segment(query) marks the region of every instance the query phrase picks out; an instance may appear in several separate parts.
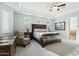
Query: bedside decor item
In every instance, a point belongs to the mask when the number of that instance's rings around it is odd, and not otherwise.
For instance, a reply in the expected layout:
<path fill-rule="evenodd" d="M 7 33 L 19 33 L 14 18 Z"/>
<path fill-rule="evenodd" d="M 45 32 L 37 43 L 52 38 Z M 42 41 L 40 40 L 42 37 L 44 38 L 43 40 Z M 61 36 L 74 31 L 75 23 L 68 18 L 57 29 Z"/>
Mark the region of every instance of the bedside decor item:
<path fill-rule="evenodd" d="M 62 22 L 56 22 L 55 25 L 55 30 L 65 30 L 65 22 L 64 21 Z"/>
<path fill-rule="evenodd" d="M 30 37 L 28 36 L 29 34 L 29 25 L 28 25 L 24 28 L 26 28 L 26 32 L 24 32 L 24 37 Z"/>
<path fill-rule="evenodd" d="M 30 33 L 29 32 L 29 27 L 28 23 L 25 27 L 26 32 Z"/>
<path fill-rule="evenodd" d="M 27 32 L 29 33 L 29 28 L 27 28 Z"/>

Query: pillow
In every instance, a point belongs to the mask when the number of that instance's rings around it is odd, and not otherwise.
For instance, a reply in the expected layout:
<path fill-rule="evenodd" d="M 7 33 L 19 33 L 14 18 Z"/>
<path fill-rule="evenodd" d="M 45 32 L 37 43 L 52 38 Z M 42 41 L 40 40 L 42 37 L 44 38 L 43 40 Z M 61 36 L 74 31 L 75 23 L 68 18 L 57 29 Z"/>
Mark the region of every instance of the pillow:
<path fill-rule="evenodd" d="M 47 29 L 42 29 L 42 32 L 47 32 Z"/>
<path fill-rule="evenodd" d="M 34 29 L 34 32 L 47 32 L 47 29 Z"/>
<path fill-rule="evenodd" d="M 24 36 L 24 32 L 15 31 L 13 36 L 18 36 L 16 37 Z"/>
<path fill-rule="evenodd" d="M 34 32 L 41 32 L 43 30 L 39 29 L 34 29 Z"/>

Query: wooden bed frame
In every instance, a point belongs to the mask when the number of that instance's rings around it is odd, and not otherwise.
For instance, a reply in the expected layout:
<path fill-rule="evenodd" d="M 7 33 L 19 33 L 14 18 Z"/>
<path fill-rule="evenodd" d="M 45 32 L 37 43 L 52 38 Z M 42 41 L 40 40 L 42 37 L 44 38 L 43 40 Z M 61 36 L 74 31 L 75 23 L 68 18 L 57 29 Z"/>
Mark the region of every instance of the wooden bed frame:
<path fill-rule="evenodd" d="M 46 25 L 40 24 L 32 24 L 32 32 L 34 32 L 34 29 L 46 29 Z"/>
<path fill-rule="evenodd" d="M 34 29 L 46 29 L 46 25 L 42 24 L 32 24 L 32 39 L 35 39 L 39 44 L 39 41 L 34 37 L 33 36 Z M 40 44 L 43 46 L 42 43 L 43 45 L 42 40 Z"/>
<path fill-rule="evenodd" d="M 35 29 L 46 29 L 46 25 L 42 24 L 32 24 L 32 40 L 33 38 L 36 39 L 36 38 L 33 37 L 34 28 Z M 49 41 L 45 43 L 45 39 L 46 40 L 44 37 L 41 38 L 41 43 L 40 43 L 42 47 L 43 47 L 49 44 L 50 43 L 58 41 L 58 39 L 54 41 Z M 39 43 L 37 40 L 36 41 Z M 44 38 L 44 40 L 42 39 Z M 59 41 L 61 41 L 60 39 Z"/>

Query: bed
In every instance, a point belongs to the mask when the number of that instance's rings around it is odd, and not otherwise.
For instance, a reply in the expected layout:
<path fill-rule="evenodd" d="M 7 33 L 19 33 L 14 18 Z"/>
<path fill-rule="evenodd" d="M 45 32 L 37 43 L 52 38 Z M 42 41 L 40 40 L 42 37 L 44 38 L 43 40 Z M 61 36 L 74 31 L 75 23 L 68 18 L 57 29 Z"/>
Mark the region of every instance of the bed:
<path fill-rule="evenodd" d="M 61 39 L 58 38 L 59 34 L 58 32 L 50 32 L 47 30 L 47 26 L 43 24 L 32 24 L 32 36 L 37 42 L 41 44 L 42 48 L 43 47 L 51 43 L 57 42 L 61 42 Z"/>

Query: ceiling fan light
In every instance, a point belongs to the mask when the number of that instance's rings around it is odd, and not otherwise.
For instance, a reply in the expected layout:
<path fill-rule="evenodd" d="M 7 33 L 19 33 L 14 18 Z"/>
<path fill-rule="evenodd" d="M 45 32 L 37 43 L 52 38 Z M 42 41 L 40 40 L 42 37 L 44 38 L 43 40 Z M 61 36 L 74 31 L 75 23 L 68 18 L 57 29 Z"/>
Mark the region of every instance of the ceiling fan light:
<path fill-rule="evenodd" d="M 58 7 L 53 7 L 53 10 L 56 11 L 57 11 Z"/>
<path fill-rule="evenodd" d="M 58 2 L 54 2 L 52 5 L 52 9 L 51 7 L 50 11 L 59 11 L 67 4 L 64 4 L 66 3 L 62 4 Z"/>
<path fill-rule="evenodd" d="M 59 9 L 58 7 L 57 11 L 61 10 Z"/>

